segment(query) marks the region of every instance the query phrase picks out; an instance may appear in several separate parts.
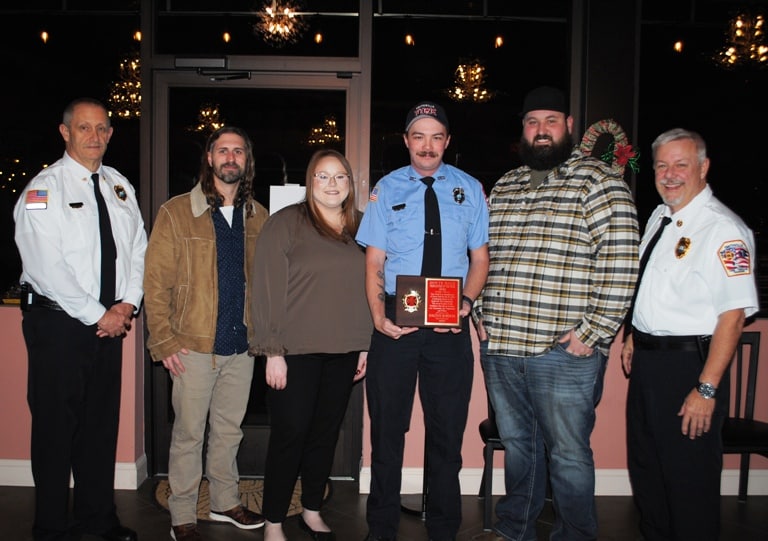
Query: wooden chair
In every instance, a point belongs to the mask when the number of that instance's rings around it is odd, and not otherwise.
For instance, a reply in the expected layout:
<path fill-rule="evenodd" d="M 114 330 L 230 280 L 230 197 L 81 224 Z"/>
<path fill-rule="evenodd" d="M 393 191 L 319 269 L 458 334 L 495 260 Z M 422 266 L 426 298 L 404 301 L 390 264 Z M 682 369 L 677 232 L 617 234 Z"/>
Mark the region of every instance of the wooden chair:
<path fill-rule="evenodd" d="M 724 453 L 741 454 L 738 496 L 738 502 L 746 502 L 750 459 L 752 453 L 768 457 L 768 422 L 754 420 L 754 412 L 759 354 L 760 332 L 743 332 L 738 344 L 730 375 L 735 378 L 730 399 L 729 417 L 725 421 L 722 432 L 723 448 Z M 748 355 L 744 352 L 748 348 Z"/>

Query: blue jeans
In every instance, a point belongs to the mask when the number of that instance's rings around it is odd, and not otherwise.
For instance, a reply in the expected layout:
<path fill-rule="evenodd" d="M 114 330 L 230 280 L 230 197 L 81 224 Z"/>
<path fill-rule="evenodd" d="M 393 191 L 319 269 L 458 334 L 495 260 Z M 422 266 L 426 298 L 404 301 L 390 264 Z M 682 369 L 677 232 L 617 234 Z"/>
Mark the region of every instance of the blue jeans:
<path fill-rule="evenodd" d="M 550 540 L 597 540 L 597 520 L 594 496 L 594 465 L 590 439 L 595 420 L 595 407 L 602 393 L 606 357 L 598 351 L 587 357 L 573 356 L 565 351 L 566 344 L 559 344 L 544 354 L 533 357 L 487 355 L 487 343 L 481 343 L 481 359 L 487 391 L 496 414 L 496 420 L 505 453 L 505 495 L 498 502 L 496 512 L 498 520 L 493 529 L 505 539 L 517 541 L 536 541 L 536 521 L 544 505 L 548 467 L 556 517 Z"/>

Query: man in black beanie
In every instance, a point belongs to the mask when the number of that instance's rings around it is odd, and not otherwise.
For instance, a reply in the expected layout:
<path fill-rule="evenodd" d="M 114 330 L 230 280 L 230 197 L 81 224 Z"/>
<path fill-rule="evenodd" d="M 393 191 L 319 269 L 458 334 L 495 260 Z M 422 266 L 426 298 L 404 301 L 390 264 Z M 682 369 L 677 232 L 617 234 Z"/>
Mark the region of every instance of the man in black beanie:
<path fill-rule="evenodd" d="M 481 359 L 485 381 L 505 452 L 505 494 L 495 507 L 498 521 L 488 539 L 536 540 L 536 521 L 544 505 L 548 466 L 556 515 L 550 540 L 597 540 L 597 520 L 594 499 L 594 464 L 589 440 L 595 423 L 595 407 L 600 398 L 608 349 L 622 323 L 632 296 L 637 272 L 638 225 L 634 203 L 627 184 L 607 164 L 572 147 L 573 118 L 569 115 L 565 96 L 558 88 L 538 87 L 526 95 L 521 113 L 523 129 L 519 153 L 524 165 L 507 173 L 497 182 L 490 195 L 489 251 L 491 260 L 488 281 L 473 310 L 481 343 Z"/>

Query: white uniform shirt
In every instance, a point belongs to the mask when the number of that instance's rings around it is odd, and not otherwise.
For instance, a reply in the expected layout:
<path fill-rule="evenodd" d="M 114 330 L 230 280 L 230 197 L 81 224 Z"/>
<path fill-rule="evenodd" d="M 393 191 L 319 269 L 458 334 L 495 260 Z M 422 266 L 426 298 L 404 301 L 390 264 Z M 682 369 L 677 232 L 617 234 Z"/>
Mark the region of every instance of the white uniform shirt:
<path fill-rule="evenodd" d="M 720 313 L 742 307 L 747 317 L 758 311 L 758 297 L 754 273 L 754 241 L 752 232 L 739 217 L 714 197 L 709 185 L 677 213 L 671 215 L 672 222 L 666 227 L 651 255 L 640 285 L 634 310 L 633 325 L 640 331 L 658 336 L 681 335 L 712 335 Z M 648 222 L 640 247 L 641 254 L 657 229 L 663 216 L 670 214 L 666 204 L 656 208 Z"/>
<path fill-rule="evenodd" d="M 63 157 L 33 178 L 25 188 L 14 209 L 15 229 L 15 240 L 21 256 L 23 269 L 20 281 L 29 283 L 38 293 L 55 301 L 72 317 L 88 325 L 95 324 L 107 310 L 99 301 L 100 281 L 100 249 L 98 211 L 90 171 L 78 163 L 65 152 Z M 116 298 L 139 307 L 143 294 L 142 283 L 147 240 L 143 222 L 133 188 L 126 178 L 113 168 L 102 165 L 98 172 L 101 177 L 100 185 L 108 210 L 117 251 L 116 272 Z"/>

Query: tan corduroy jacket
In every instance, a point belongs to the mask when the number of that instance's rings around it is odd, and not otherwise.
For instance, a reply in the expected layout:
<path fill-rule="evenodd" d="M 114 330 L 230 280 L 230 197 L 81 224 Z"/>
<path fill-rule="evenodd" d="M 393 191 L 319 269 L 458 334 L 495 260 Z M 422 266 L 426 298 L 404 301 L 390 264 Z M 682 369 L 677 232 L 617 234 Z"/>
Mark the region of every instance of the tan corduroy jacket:
<path fill-rule="evenodd" d="M 177 196 L 163 204 L 159 211 L 151 233 L 145 258 L 144 291 L 145 312 L 149 334 L 147 346 L 153 359 L 159 361 L 185 348 L 204 353 L 213 352 L 218 312 L 217 261 L 214 225 L 209 207 L 199 183 L 189 193 Z M 254 200 L 249 200 L 244 209 L 245 249 L 245 278 L 249 280 L 258 235 L 268 216 L 267 210 Z M 246 287 L 244 322 L 249 325 L 248 311 L 250 288 Z M 247 206 L 253 210 L 250 218 L 245 214 Z"/>

